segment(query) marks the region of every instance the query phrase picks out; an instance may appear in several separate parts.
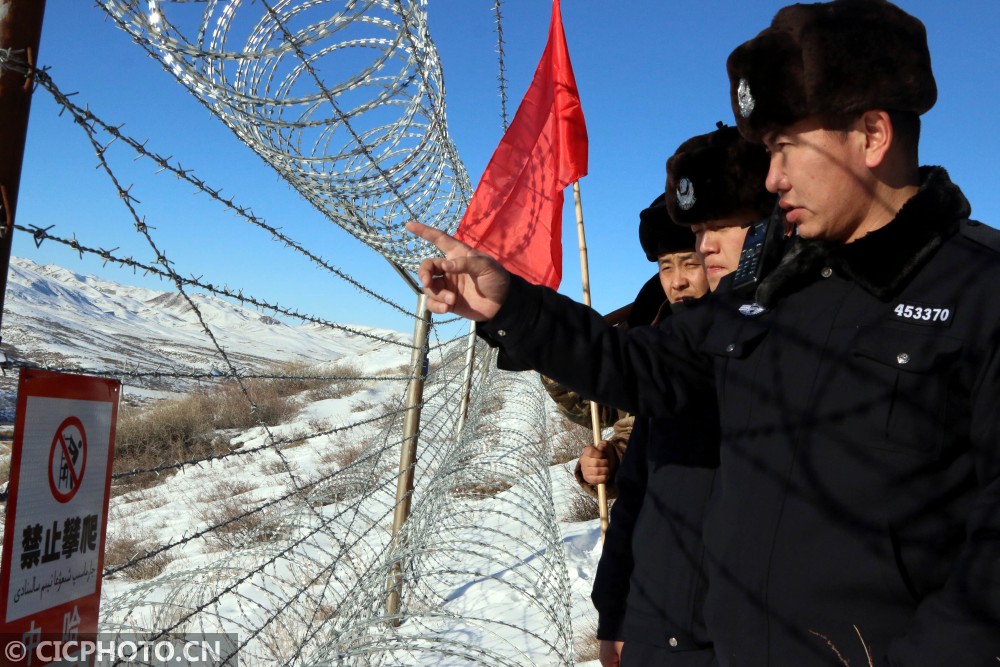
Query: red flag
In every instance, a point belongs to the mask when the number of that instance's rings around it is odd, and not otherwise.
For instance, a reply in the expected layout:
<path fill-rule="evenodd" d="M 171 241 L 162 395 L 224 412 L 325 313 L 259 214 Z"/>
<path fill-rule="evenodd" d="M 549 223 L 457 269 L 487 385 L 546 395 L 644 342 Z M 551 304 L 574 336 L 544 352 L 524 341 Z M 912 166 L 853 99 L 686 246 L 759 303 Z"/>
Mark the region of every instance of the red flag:
<path fill-rule="evenodd" d="M 489 162 L 455 235 L 460 240 L 495 257 L 509 270 L 535 283 L 557 288 L 562 276 L 562 245 L 561 240 L 563 189 L 586 174 L 588 144 L 584 118 L 563 31 L 559 0 L 554 0 L 547 44 L 531 84 L 512 121 Z"/>

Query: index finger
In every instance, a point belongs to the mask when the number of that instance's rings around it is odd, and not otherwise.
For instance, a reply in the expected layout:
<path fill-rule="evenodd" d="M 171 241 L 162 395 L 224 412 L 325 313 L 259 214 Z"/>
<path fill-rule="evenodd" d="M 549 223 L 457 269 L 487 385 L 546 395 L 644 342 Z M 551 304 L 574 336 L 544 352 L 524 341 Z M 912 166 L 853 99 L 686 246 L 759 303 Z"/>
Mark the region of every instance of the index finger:
<path fill-rule="evenodd" d="M 446 233 L 436 228 L 425 225 L 416 221 L 407 221 L 405 227 L 409 232 L 431 243 L 447 255 L 454 252 L 463 250 L 468 251 L 469 247 Z"/>

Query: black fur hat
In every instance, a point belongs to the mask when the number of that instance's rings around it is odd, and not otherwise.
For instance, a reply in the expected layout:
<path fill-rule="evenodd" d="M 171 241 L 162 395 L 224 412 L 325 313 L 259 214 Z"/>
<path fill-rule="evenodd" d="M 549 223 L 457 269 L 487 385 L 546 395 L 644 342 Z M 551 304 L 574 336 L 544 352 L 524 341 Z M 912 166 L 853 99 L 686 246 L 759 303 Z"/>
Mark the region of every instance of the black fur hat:
<path fill-rule="evenodd" d="M 681 144 L 667 163 L 666 204 L 670 217 L 680 225 L 690 225 L 728 217 L 745 211 L 754 213 L 758 219 L 768 216 L 774 208 L 775 196 L 765 190 L 765 180 L 770 164 L 769 156 L 763 146 L 752 143 L 742 138 L 737 128 L 720 123 L 717 130 L 707 134 L 695 136 Z"/>
<path fill-rule="evenodd" d="M 645 209 L 640 212 L 639 240 L 648 260 L 655 262 L 660 254 L 693 251 L 695 246 L 695 238 L 690 229 L 673 224 L 665 203 L 665 194 L 661 194 Z"/>
<path fill-rule="evenodd" d="M 732 105 L 738 128 L 749 139 L 758 141 L 768 132 L 788 125 L 812 114 L 847 114 L 874 109 L 922 114 L 934 105 L 937 95 L 924 24 L 887 0 L 833 0 L 824 3 L 790 5 L 778 11 L 770 26 L 732 52 L 727 60 Z"/>

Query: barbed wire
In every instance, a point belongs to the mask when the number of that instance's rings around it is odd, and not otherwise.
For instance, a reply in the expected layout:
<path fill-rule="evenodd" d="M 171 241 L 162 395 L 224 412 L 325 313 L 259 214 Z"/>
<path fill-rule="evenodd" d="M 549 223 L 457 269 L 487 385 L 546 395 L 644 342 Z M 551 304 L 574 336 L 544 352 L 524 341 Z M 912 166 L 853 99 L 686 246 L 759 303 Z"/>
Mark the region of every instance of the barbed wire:
<path fill-rule="evenodd" d="M 148 159 L 158 166 L 158 171 L 166 171 L 195 186 L 198 192 L 203 193 L 232 211 L 239 217 L 267 232 L 276 240 L 304 255 L 313 263 L 348 283 L 358 291 L 404 314 L 410 315 L 405 308 L 368 288 L 352 277 L 334 266 L 252 212 L 250 208 L 236 203 L 231 197 L 223 197 L 220 189 L 212 188 L 204 181 L 193 174 L 191 169 L 185 169 L 178 163 L 171 162 L 173 156 L 163 156 L 146 148 L 148 141 L 140 141 L 121 132 L 121 126 L 111 125 L 99 118 L 89 108 L 81 108 L 72 102 L 71 95 L 61 91 L 45 68 L 35 72 L 37 85 L 46 90 L 63 109 L 70 112 L 76 122 L 87 127 L 91 131 L 98 128 L 112 137 L 112 141 L 120 141 L 130 147 L 139 157 Z M 19 63 L 18 70 L 27 72 L 24 63 Z"/>
<path fill-rule="evenodd" d="M 221 344 L 190 291 L 197 289 L 295 319 L 346 331 L 406 354 L 413 344 L 342 326 L 178 274 L 136 208 L 135 196 L 115 175 L 104 154 L 118 141 L 308 257 L 324 272 L 331 266 L 189 172 L 72 102 L 61 105 L 84 127 L 104 168 L 157 261 L 145 263 L 37 227 L 19 229 L 111 262 L 169 280 L 188 304 L 225 368 L 218 374 L 182 367 L 87 369 L 125 380 L 225 380 L 236 384 L 257 425 L 238 436 L 219 431 L 224 451 L 161 457 L 153 464 L 115 471 L 109 530 L 114 538 L 131 537 L 133 521 L 152 532 L 109 563 L 104 574 L 115 581 L 103 589 L 101 631 L 155 639 L 179 632 L 236 632 L 240 639 L 230 656 L 248 664 L 342 665 L 463 664 L 518 666 L 573 663 L 568 577 L 548 467 L 552 457 L 543 392 L 537 376 L 497 372 L 494 351 L 480 345 L 466 361 L 465 335 L 451 337 L 432 321 L 429 365 L 383 376 L 315 372 L 302 375 L 249 368 Z M 421 3 L 392 0 L 293 0 L 184 2 L 101 0 L 97 3 L 223 122 L 330 219 L 400 266 L 410 268 L 429 251 L 400 230 L 411 216 L 451 232 L 469 195 L 468 181 L 444 125 L 441 74 Z M 363 414 L 334 425 L 317 423 L 298 431 L 264 420 L 250 387 L 250 380 L 408 382 L 425 376 L 422 402 L 407 407 L 403 392 L 383 383 L 381 395 L 357 385 L 348 392 Z M 404 417 L 420 410 L 419 455 L 409 467 L 397 465 Z M 153 519 L 166 503 L 198 504 L 198 523 L 178 530 Z M 342 74 L 333 61 L 357 49 L 375 54 L 375 60 Z M 396 537 L 388 527 L 399 502 L 412 504 L 409 517 Z M 390 573 L 400 571 L 402 608 L 389 612 Z M 495 595 L 522 610 L 523 623 L 495 614 Z M 496 6 L 502 99 L 506 100 L 499 2 Z M 413 492 L 403 500 L 394 494 L 400 478 L 413 474 Z M 461 414 L 465 371 L 472 369 L 467 415 Z M 159 476 L 154 487 L 131 483 L 142 476 Z M 389 394 L 379 406 L 360 404 Z M 254 481 L 240 487 L 237 472 Z"/>
<path fill-rule="evenodd" d="M 441 407 L 451 402 L 448 395 L 429 401 L 412 514 L 405 526 L 406 540 L 390 541 L 382 526 L 396 506 L 391 494 L 400 471 L 391 468 L 392 441 L 377 441 L 349 466 L 309 482 L 307 494 L 289 491 L 281 499 L 287 520 L 269 526 L 266 545 L 252 542 L 227 553 L 226 559 L 194 570 L 171 570 L 106 603 L 104 632 L 146 633 L 152 638 L 174 631 L 213 631 L 240 626 L 239 657 L 250 662 L 275 661 L 279 664 L 425 664 L 432 656 L 456 658 L 463 664 L 534 665 L 540 652 L 557 664 L 571 664 L 571 625 L 565 603 L 568 585 L 558 529 L 552 510 L 547 448 L 537 377 L 493 372 L 478 376 L 473 424 L 492 423 L 500 428 L 468 428 L 460 437 L 446 437 L 457 416 Z M 471 585 L 501 587 L 507 600 L 522 607 L 531 624 L 518 625 L 492 614 L 486 597 L 478 613 L 468 609 L 449 611 L 445 592 Z M 404 625 L 390 633 L 386 611 L 386 565 L 405 562 Z M 448 628 L 479 632 L 490 642 L 457 641 Z M 317 503 L 332 510 L 321 518 L 294 508 L 300 503 Z M 262 503 L 230 518 L 235 522 L 274 506 Z M 290 634 L 282 646 L 268 645 L 279 626 Z M 201 530 L 171 548 L 190 549 L 193 540 L 211 533 Z M 498 405 L 485 399 L 499 394 L 508 397 Z"/>
<path fill-rule="evenodd" d="M 86 253 L 100 257 L 106 263 L 113 263 L 178 283 L 185 286 L 196 287 L 210 293 L 233 300 L 246 305 L 304 322 L 310 323 L 402 347 L 412 347 L 411 343 L 389 338 L 333 322 L 317 316 L 305 314 L 243 293 L 242 289 L 234 290 L 226 286 L 220 287 L 193 277 L 185 277 L 171 271 L 127 257 L 116 256 L 113 250 L 86 246 L 77 239 L 75 233 L 69 239 L 50 233 L 52 227 L 42 228 L 32 225 L 25 226 L 15 223 L 14 228 L 32 235 L 37 246 L 47 240 L 65 245 L 82 254 Z"/>
<path fill-rule="evenodd" d="M 309 0 L 251 4 L 217 1 L 205 3 L 199 17 L 185 1 L 153 0 L 144 4 L 119 0 L 98 0 L 98 4 L 171 74 L 324 215 L 395 264 L 411 271 L 435 249 L 402 229 L 411 218 L 453 232 L 472 194 L 470 181 L 443 124 L 443 85 L 437 52 L 427 30 L 422 2 L 382 0 L 349 3 L 338 9 L 331 0 Z M 372 62 L 363 58 L 366 51 L 376 54 Z"/>

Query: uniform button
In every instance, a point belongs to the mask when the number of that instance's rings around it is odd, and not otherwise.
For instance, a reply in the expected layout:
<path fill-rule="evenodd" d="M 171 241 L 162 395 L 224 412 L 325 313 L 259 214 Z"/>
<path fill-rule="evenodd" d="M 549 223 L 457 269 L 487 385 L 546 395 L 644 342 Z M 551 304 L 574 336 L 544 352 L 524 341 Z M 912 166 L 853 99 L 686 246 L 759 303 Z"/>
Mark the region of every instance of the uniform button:
<path fill-rule="evenodd" d="M 736 348 L 735 344 L 730 343 L 726 348 L 725 347 L 726 352 L 734 352 Z"/>
<path fill-rule="evenodd" d="M 497 335 L 501 337 L 503 337 L 506 335 L 506 331 L 502 329 L 500 329 L 497 331 Z"/>
<path fill-rule="evenodd" d="M 832 276 L 833 272 L 833 270 L 829 267 L 825 267 L 821 270 L 821 274 L 823 278 L 828 278 Z"/>
<path fill-rule="evenodd" d="M 670 637 L 668 640 L 668 645 L 669 643 L 670 647 L 676 648 L 677 647 L 679 642 L 678 641 L 676 637 Z"/>
<path fill-rule="evenodd" d="M 907 364 L 910 360 L 910 356 L 905 352 L 897 355 L 897 362 L 902 365 Z"/>

